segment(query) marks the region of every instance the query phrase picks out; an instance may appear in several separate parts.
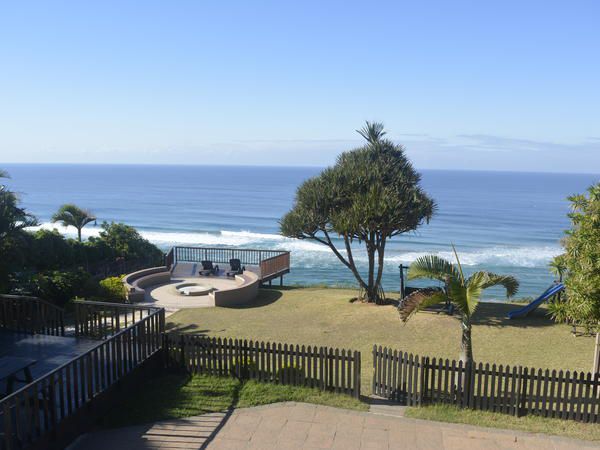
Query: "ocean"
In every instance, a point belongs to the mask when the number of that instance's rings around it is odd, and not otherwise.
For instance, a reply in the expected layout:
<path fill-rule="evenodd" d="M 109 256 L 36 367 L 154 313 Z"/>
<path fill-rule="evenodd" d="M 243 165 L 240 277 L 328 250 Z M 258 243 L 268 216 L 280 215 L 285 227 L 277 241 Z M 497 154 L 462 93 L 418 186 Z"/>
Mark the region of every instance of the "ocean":
<path fill-rule="evenodd" d="M 292 271 L 285 279 L 286 284 L 323 284 L 335 286 L 356 285 L 353 276 L 326 247 L 314 242 L 289 239 L 278 235 L 278 221 L 292 205 L 295 191 L 302 181 L 319 173 L 320 168 L 308 167 L 176 166 L 139 165 L 45 165 L 1 164 L 12 175 L 7 184 L 21 195 L 23 205 L 38 218 L 43 228 L 55 228 L 73 237 L 75 232 L 50 223 L 50 217 L 62 203 L 73 203 L 91 210 L 98 218 L 98 225 L 85 227 L 83 237 L 98 234 L 102 220 L 124 222 L 137 228 L 143 236 L 165 250 L 174 245 L 239 247 L 248 248 L 283 249 L 292 251 Z M 569 225 L 567 195 L 584 192 L 588 186 L 599 181 L 600 176 L 587 174 L 527 173 L 422 170 L 423 187 L 438 204 L 438 210 L 430 223 L 411 233 L 394 238 L 387 248 L 383 283 L 385 291 L 399 291 L 399 264 L 409 264 L 419 256 L 431 253 L 453 259 L 451 244 L 455 244 L 465 270 L 469 272 L 483 269 L 516 276 L 522 285 L 518 297 L 538 296 L 553 280 L 547 265 L 561 251 L 560 241 Z M 490 290 L 485 296 L 489 299 L 502 299 L 501 290 Z M 360 251 L 356 257 L 362 271 L 366 266 L 366 256 Z M 424 285 L 428 282 L 410 282 L 409 285 Z"/>

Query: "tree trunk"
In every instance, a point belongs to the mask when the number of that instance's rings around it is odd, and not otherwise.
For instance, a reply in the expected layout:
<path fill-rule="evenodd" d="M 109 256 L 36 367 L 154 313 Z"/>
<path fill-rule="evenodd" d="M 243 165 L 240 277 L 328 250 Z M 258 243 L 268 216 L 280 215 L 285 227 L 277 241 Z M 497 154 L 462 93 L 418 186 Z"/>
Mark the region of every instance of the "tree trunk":
<path fill-rule="evenodd" d="M 464 364 L 471 363 L 472 365 L 473 359 L 472 347 L 471 330 L 472 326 L 471 325 L 470 318 L 463 316 L 461 323 L 462 328 L 461 351 L 461 359 Z"/>
<path fill-rule="evenodd" d="M 600 373 L 600 332 L 597 332 L 596 335 L 594 353 L 594 360 L 592 370 L 592 374 L 595 374 Z"/>
<path fill-rule="evenodd" d="M 377 303 L 378 299 L 377 289 L 375 285 L 374 264 L 375 266 L 375 249 L 371 244 L 367 242 L 368 262 L 368 279 L 367 298 L 366 298 L 369 303 Z"/>
<path fill-rule="evenodd" d="M 77 228 L 78 232 L 78 241 L 80 242 L 82 241 L 81 232 L 81 228 Z"/>

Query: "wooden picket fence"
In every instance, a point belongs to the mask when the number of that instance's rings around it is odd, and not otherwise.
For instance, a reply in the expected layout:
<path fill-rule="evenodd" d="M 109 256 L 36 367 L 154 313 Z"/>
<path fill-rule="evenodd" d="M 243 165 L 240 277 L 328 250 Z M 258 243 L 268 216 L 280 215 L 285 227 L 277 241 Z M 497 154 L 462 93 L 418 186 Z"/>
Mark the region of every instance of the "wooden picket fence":
<path fill-rule="evenodd" d="M 600 419 L 600 375 L 584 372 L 527 368 L 528 367 L 476 363 L 464 365 L 462 361 L 417 356 L 391 349 L 373 346 L 373 393 L 402 404 L 417 406 L 426 404 L 445 403 L 466 408 L 498 412 L 517 416 L 532 415 L 598 423 Z"/>
<path fill-rule="evenodd" d="M 167 333 L 164 344 L 168 358 L 168 365 L 183 367 L 191 373 L 225 376 L 233 376 L 243 379 L 252 379 L 264 382 L 313 387 L 338 393 L 344 393 L 359 398 L 360 392 L 361 356 L 359 351 L 343 350 L 324 347 L 318 347 L 259 342 L 238 339 L 212 338 L 198 335 Z"/>

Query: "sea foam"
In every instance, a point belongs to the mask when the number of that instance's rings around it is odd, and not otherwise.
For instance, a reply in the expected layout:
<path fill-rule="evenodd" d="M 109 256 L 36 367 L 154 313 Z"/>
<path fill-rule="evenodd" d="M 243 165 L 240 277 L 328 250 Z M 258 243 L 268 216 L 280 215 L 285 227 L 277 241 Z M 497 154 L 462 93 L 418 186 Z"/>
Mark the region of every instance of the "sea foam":
<path fill-rule="evenodd" d="M 312 241 L 289 238 L 276 234 L 223 230 L 216 232 L 176 232 L 145 230 L 138 230 L 143 237 L 163 248 L 175 245 L 247 247 L 290 250 L 295 264 L 307 267 L 333 264 L 337 259 L 327 246 Z M 559 246 L 530 246 L 510 247 L 493 247 L 459 251 L 460 262 L 466 266 L 508 266 L 528 268 L 545 267 L 556 256 L 563 252 Z M 431 253 L 454 262 L 454 255 L 451 250 L 401 251 L 390 246 L 386 255 L 386 265 L 409 264 L 424 255 Z M 64 227 L 58 224 L 44 223 L 39 226 L 30 228 L 30 230 L 45 229 L 55 229 L 66 236 L 75 237 L 77 233 L 75 227 Z M 82 237 L 86 239 L 93 236 L 98 236 L 101 230 L 99 226 L 88 226 L 82 230 Z M 367 264 L 367 255 L 359 245 L 354 252 L 354 258 L 358 264 Z M 345 255 L 345 250 L 340 252 Z"/>

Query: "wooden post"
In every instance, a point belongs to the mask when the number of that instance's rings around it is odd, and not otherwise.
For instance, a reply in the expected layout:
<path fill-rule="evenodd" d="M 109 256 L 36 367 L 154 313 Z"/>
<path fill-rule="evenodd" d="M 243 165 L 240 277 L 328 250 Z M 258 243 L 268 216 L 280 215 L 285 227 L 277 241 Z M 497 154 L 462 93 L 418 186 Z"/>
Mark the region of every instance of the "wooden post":
<path fill-rule="evenodd" d="M 600 373 L 600 331 L 596 333 L 595 345 L 594 350 L 594 360 L 592 370 L 592 374 L 596 374 Z"/>
<path fill-rule="evenodd" d="M 405 296 L 405 292 L 404 273 L 404 268 L 403 264 L 401 264 L 399 265 L 400 273 L 400 299 L 403 299 Z"/>
<path fill-rule="evenodd" d="M 185 359 L 185 345 L 184 334 L 181 334 L 180 337 L 180 344 L 181 360 L 181 364 L 184 369 L 186 368 Z"/>

